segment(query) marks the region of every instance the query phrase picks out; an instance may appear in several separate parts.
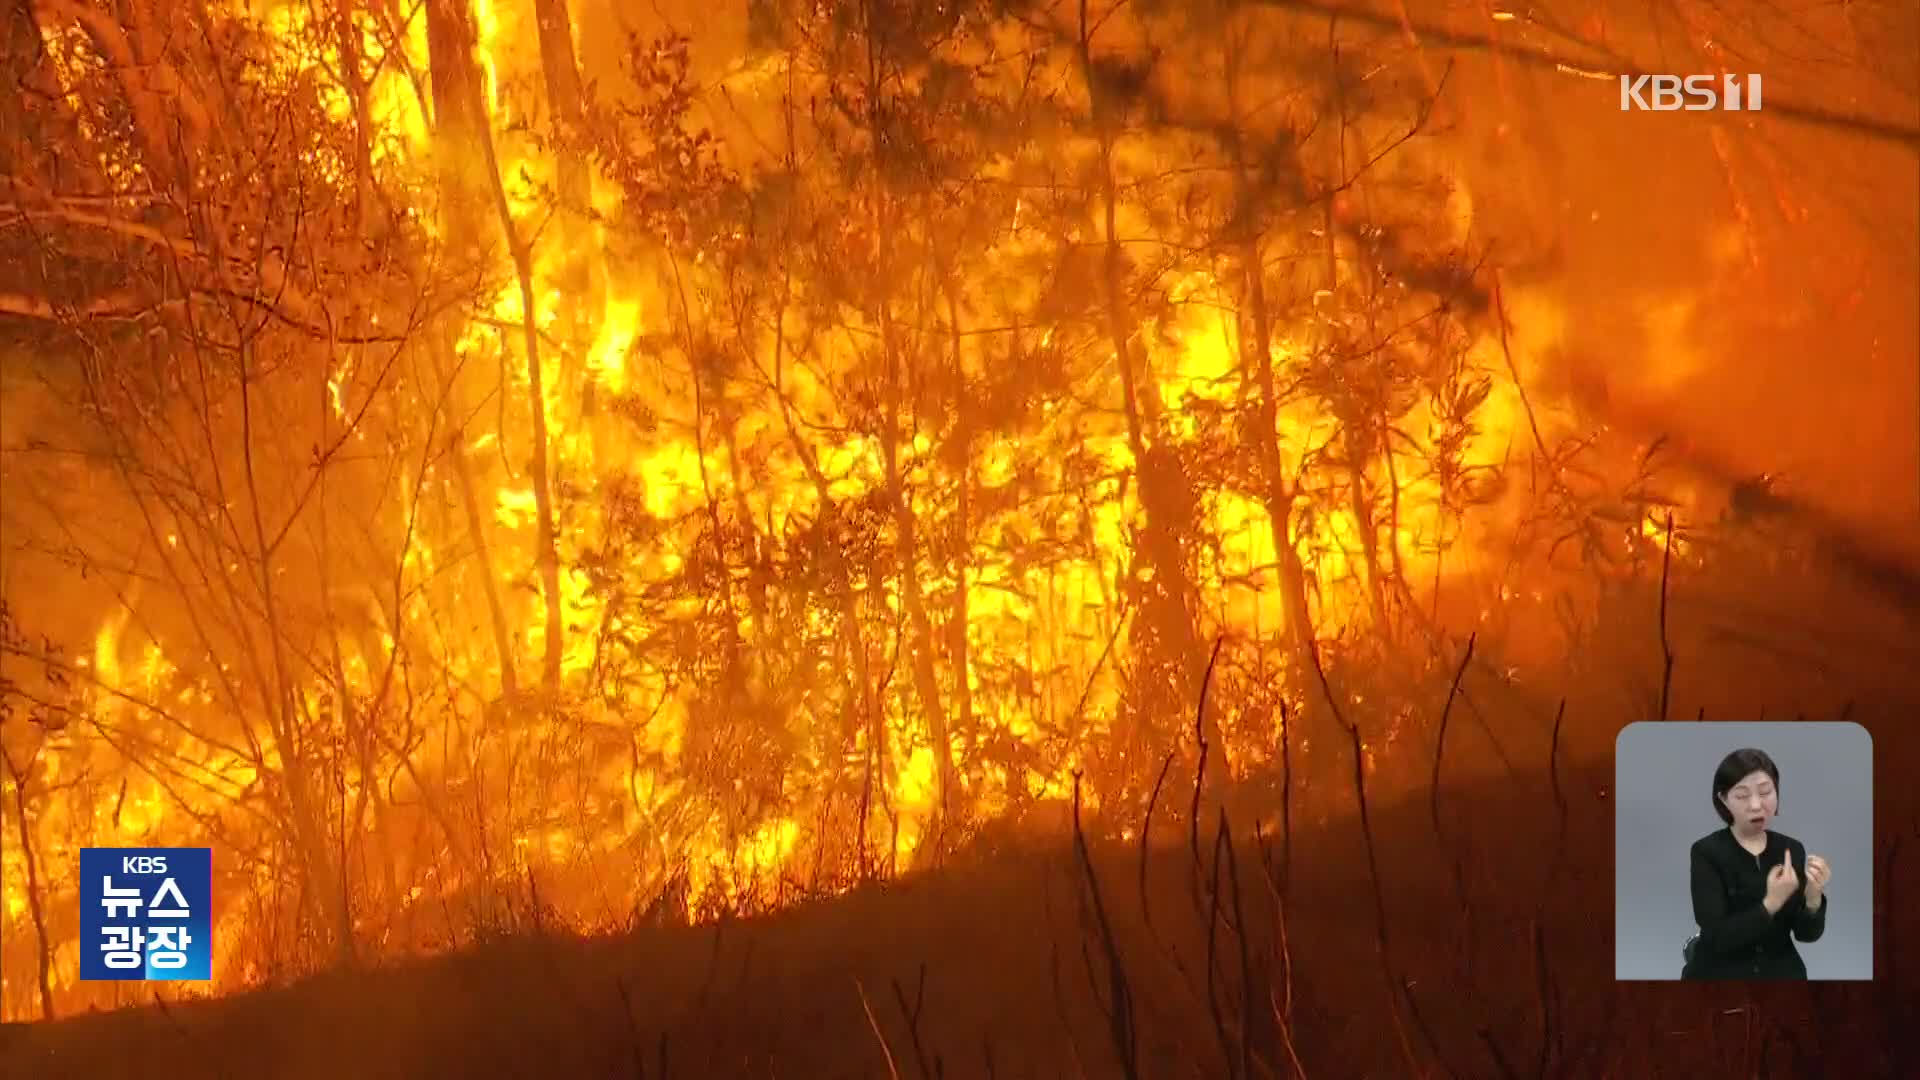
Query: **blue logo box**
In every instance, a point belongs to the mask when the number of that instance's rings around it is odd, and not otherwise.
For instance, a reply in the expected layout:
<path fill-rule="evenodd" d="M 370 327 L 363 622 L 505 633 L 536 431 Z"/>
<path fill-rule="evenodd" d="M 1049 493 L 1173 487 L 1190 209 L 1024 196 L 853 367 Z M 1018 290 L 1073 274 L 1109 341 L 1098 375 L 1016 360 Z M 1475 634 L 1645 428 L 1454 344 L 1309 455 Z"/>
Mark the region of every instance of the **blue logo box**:
<path fill-rule="evenodd" d="M 209 848 L 82 848 L 80 854 L 81 937 L 80 978 L 89 981 L 203 981 L 211 978 L 211 852 Z"/>

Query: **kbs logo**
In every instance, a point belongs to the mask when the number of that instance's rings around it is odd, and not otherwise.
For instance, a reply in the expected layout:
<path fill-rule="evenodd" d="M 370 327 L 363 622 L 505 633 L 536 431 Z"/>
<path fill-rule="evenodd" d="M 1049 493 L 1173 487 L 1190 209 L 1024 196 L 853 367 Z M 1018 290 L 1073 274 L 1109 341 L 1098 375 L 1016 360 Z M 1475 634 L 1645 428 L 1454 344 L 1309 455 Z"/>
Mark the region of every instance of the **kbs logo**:
<path fill-rule="evenodd" d="M 1727 74 L 1719 77 L 1700 75 L 1693 76 L 1657 75 L 1620 76 L 1620 110 L 1625 111 L 1761 111 L 1763 79 L 1759 74 L 1741 75 Z"/>
<path fill-rule="evenodd" d="M 211 868 L 210 848 L 82 848 L 80 855 L 81 914 L 81 976 L 82 980 L 197 981 L 211 978 L 210 917 Z"/>

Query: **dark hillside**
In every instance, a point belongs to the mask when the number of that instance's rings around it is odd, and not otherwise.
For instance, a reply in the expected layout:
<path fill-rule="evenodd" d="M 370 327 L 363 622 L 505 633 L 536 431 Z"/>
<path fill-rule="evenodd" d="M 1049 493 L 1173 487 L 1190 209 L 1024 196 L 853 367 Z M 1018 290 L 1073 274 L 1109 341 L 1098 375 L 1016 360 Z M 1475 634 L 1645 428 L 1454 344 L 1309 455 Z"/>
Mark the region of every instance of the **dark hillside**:
<path fill-rule="evenodd" d="M 393 969 L 337 975 L 216 1001 L 87 1016 L 8 1031 L 8 1075 L 45 1078 L 430 1076 L 647 1077 L 1124 1076 L 1106 1002 L 1112 981 L 1097 919 L 1081 910 L 1085 872 L 1064 848 L 958 866 L 751 920 L 590 940 L 524 936 Z M 1288 1044 L 1307 1075 L 1406 1076 L 1401 1037 L 1456 1076 L 1698 1075 L 1730 1068 L 1749 1075 L 1893 1076 L 1900 1017 L 1894 999 L 1915 965 L 1912 934 L 1881 943 L 1879 984 L 1794 985 L 1756 990 L 1611 982 L 1611 805 L 1607 770 L 1563 763 L 1564 832 L 1544 777 L 1446 794 L 1442 819 L 1476 839 L 1465 877 L 1473 901 L 1470 933 L 1422 798 L 1370 808 L 1394 983 L 1405 987 L 1397 1024 L 1387 1002 L 1363 830 L 1349 818 L 1295 836 L 1286 924 L 1292 979 L 1275 958 L 1276 906 L 1248 832 L 1219 871 L 1224 883 L 1237 871 L 1249 947 L 1233 933 L 1235 894 L 1223 886 L 1217 917 L 1186 842 L 1162 821 L 1145 876 L 1152 928 L 1142 918 L 1138 849 L 1103 845 L 1094 852 L 1102 908 L 1114 929 L 1142 1076 L 1230 1076 L 1239 1070 L 1242 986 L 1251 983 L 1249 1060 L 1255 1075 L 1286 1075 Z M 1882 934 L 1893 898 L 1915 888 L 1911 863 L 1880 877 Z M 1273 1018 L 1291 986 L 1291 1021 L 1285 1038 Z M 1209 924 L 1213 927 L 1214 980 L 1205 978 Z"/>

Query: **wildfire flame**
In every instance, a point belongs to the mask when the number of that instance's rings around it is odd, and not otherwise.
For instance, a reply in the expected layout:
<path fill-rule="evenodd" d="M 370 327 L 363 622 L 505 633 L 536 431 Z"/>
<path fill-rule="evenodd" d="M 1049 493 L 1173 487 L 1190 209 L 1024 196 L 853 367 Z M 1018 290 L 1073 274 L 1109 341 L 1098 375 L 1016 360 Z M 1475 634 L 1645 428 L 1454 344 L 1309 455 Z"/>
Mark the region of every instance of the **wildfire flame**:
<path fill-rule="evenodd" d="M 616 247 L 628 207 L 611 152 L 576 149 L 557 135 L 531 3 L 430 4 L 466 13 L 501 208 L 473 268 L 453 255 L 466 242 L 449 207 L 449 109 L 436 106 L 429 14 L 350 4 L 335 21 L 311 4 L 233 4 L 229 17 L 270 43 L 249 74 L 272 94 L 316 93 L 320 112 L 363 139 L 383 213 L 423 231 L 478 294 L 418 334 L 445 336 L 398 361 L 334 328 L 315 391 L 324 421 L 283 492 L 238 496 L 164 525 L 163 566 L 209 590 L 217 567 L 250 589 L 246 606 L 149 627 L 134 596 L 105 614 L 78 668 L 100 738 L 42 752 L 38 785 L 84 776 L 70 797 L 46 797 L 32 817 L 45 889 L 70 894 L 77 845 L 213 845 L 220 870 L 215 992 L 256 981 L 276 925 L 403 949 L 431 941 L 449 904 L 482 919 L 489 897 L 536 880 L 548 902 L 621 912 L 662 904 L 674 918 L 774 900 L 787 881 L 830 892 L 852 879 L 809 872 L 829 857 L 907 871 L 936 849 L 934 830 L 1069 796 L 1084 772 L 1089 812 L 1125 791 L 1090 749 L 1112 741 L 1129 693 L 1104 647 L 1126 628 L 1128 594 L 1157 571 L 1141 558 L 1155 480 L 1117 414 L 1117 350 L 1030 333 L 1015 361 L 952 337 L 967 396 L 985 393 L 1001 363 L 1089 367 L 1103 383 L 1085 410 L 1052 403 L 1024 418 L 1025 430 L 962 441 L 917 427 L 892 445 L 858 420 L 879 323 L 831 334 L 795 315 L 741 331 L 740 357 L 688 324 L 729 317 L 732 282 L 692 278 L 722 258 L 725 236 L 658 275 Z M 1498 500 L 1490 480 L 1535 438 L 1518 383 L 1562 333 L 1551 301 L 1515 292 L 1510 339 L 1480 333 L 1447 368 L 1421 374 L 1374 447 L 1344 448 L 1330 388 L 1278 402 L 1273 420 L 1301 510 L 1276 528 L 1269 491 L 1195 481 L 1191 588 L 1208 632 L 1272 642 L 1296 619 L 1281 578 L 1296 558 L 1316 633 L 1330 639 L 1379 621 L 1382 578 L 1433 583 L 1470 569 L 1459 549 L 1469 507 Z M 1220 426 L 1255 411 L 1240 280 L 1197 270 L 1173 280 L 1135 335 L 1157 447 L 1239 446 Z M 334 891 L 360 892 L 326 927 L 321 907 L 266 909 L 286 868 L 304 858 L 330 862 Z M 1287 311 L 1266 361 L 1284 372 L 1309 370 L 1327 332 L 1315 311 Z M 78 99 L 91 73 L 86 33 L 70 18 L 41 24 L 60 81 Z M 914 585 L 862 568 L 907 520 L 915 523 Z M 305 164 L 316 184 L 352 189 L 359 168 L 343 141 Z M 28 918 L 22 852 L 6 850 L 7 940 Z M 765 60 L 729 79 L 734 95 L 786 93 L 784 66 Z M 1048 251 L 1040 207 L 1021 201 L 1004 248 Z M 1458 243 L 1471 233 L 1473 195 L 1456 180 L 1443 202 L 1445 228 Z M 594 165 L 585 208 L 557 206 L 569 154 Z M 1677 380 L 1699 361 L 1679 344 L 1687 310 L 1657 311 Z M 304 853 L 283 823 L 309 802 L 328 838 Z M 542 687 L 550 588 L 558 588 L 559 679 Z M 1116 166 L 1151 173 L 1172 150 L 1137 140 Z M 257 558 L 282 521 L 284 549 L 330 568 L 294 567 Z M 764 595 L 779 573 L 821 579 L 791 602 Z M 212 645 L 228 622 L 269 622 L 237 650 Z M 391 462 L 358 484 L 341 463 L 385 448 Z M 64 945 L 55 953 L 55 987 L 73 987 L 78 954 Z M 1278 717 L 1223 752 L 1229 760 L 1271 740 Z M 393 563 L 372 570 L 334 553 L 360 543 Z M 272 508 L 266 524 L 229 525 L 254 501 Z M 870 234 L 843 249 L 873 259 L 888 241 Z M 695 659 L 676 672 L 649 658 L 669 647 Z M 1639 535 L 1665 544 L 1665 518 L 1647 517 Z M 1104 235 L 1066 221 L 1076 245 Z M 804 665 L 780 652 L 806 641 Z"/>

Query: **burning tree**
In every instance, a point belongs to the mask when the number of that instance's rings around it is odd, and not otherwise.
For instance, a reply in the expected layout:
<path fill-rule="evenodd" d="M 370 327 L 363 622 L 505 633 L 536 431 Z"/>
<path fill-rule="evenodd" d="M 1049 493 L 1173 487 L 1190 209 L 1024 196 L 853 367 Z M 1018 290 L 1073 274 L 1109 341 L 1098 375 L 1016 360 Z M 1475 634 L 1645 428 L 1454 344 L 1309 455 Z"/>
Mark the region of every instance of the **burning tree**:
<path fill-rule="evenodd" d="M 1389 720 L 1364 746 L 1379 755 L 1453 667 L 1438 604 L 1477 557 L 1470 522 L 1527 519 L 1654 551 L 1642 475 L 1607 520 L 1566 469 L 1572 449 L 1522 394 L 1511 318 L 1436 122 L 1449 71 L 1422 65 L 1392 25 L 1350 32 L 1284 14 L 1285 4 L 750 3 L 738 55 L 716 63 L 683 34 L 616 35 L 609 6 L 560 0 L 215 4 L 39 0 L 9 9 L 0 111 L 0 244 L 0 339 L 8 430 L 4 743 L 19 843 L 6 849 L 6 934 L 34 937 L 38 1008 L 81 1001 L 64 919 L 75 847 L 121 841 L 215 846 L 223 908 L 216 953 L 222 989 L 561 917 L 582 926 L 752 908 L 940 861 L 993 823 L 1059 812 L 1076 785 L 1123 830 L 1184 746 L 1234 785 L 1347 753 L 1330 697 L 1366 693 Z M 1216 639 L 1215 707 L 1187 726 Z M 1530 454 L 1550 480 L 1524 492 L 1507 467 Z"/>
<path fill-rule="evenodd" d="M 7 283 L 5 310 L 34 387 L 12 406 L 81 422 L 41 441 L 8 512 L 37 552 L 99 583 L 91 653 L 20 643 L 9 652 L 72 677 L 72 725 L 42 766 L 78 779 L 33 815 L 52 862 L 34 892 L 68 888 L 58 856 L 110 834 L 216 844 L 247 903 L 222 929 L 254 979 L 406 935 L 423 897 L 438 896 L 449 931 L 538 910 L 537 891 L 626 908 L 681 880 L 704 902 L 732 903 L 812 860 L 815 887 L 901 865 L 998 813 L 1063 793 L 1071 770 L 1090 767 L 1089 800 L 1142 795 L 1197 683 L 1198 643 L 1230 578 L 1277 573 L 1282 604 L 1243 633 L 1291 660 L 1252 666 L 1297 687 L 1315 627 L 1335 624 L 1346 541 L 1358 538 L 1377 628 L 1390 589 L 1404 596 L 1400 461 L 1387 430 L 1430 385 L 1465 432 L 1480 398 L 1442 389 L 1464 369 L 1411 299 L 1382 300 L 1384 228 L 1352 208 L 1385 152 L 1364 118 L 1385 112 L 1303 58 L 1270 79 L 1333 87 L 1299 110 L 1255 118 L 1241 107 L 1251 29 L 1230 34 L 1226 101 L 1170 102 L 1154 86 L 1174 61 L 1137 52 L 1156 14 L 1111 49 L 1090 17 L 1028 21 L 1023 59 L 1005 57 L 1008 10 L 896 5 L 832 7 L 765 22 L 744 79 L 764 146 L 723 143 L 690 122 L 699 97 L 684 40 L 636 41 L 617 90 L 582 86 L 559 3 L 537 5 L 538 73 L 496 49 L 502 12 L 436 2 L 411 15 L 379 5 L 238 12 L 34 7 L 12 26 L 22 99 L 9 117 L 9 229 L 40 254 Z M 1273 271 L 1266 253 L 1317 228 L 1328 276 Z M 1208 161 L 1200 175 L 1171 174 L 1137 151 L 1173 139 Z M 1248 752 L 1274 735 L 1257 725 L 1204 738 Z M 87 637 L 23 596 L 20 621 Z M 1335 146 L 1312 148 L 1325 108 L 1341 109 Z M 1304 418 L 1331 412 L 1335 449 L 1314 442 Z M 638 863 L 641 881 L 607 890 L 612 868 Z M 527 649 L 541 654 L 537 692 L 519 676 Z M 1277 341 L 1295 323 L 1323 340 Z"/>

